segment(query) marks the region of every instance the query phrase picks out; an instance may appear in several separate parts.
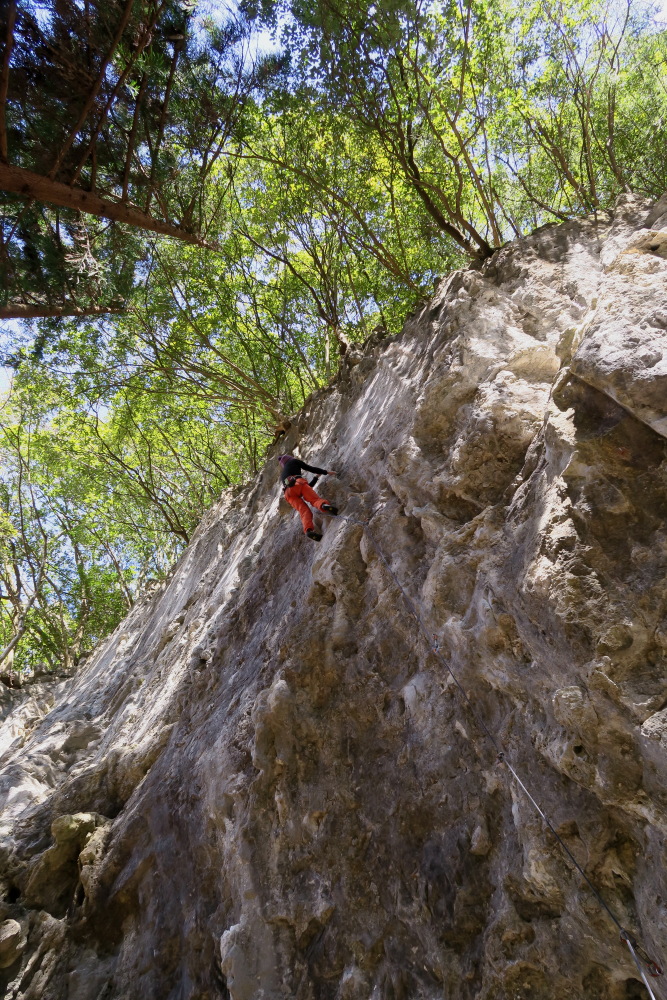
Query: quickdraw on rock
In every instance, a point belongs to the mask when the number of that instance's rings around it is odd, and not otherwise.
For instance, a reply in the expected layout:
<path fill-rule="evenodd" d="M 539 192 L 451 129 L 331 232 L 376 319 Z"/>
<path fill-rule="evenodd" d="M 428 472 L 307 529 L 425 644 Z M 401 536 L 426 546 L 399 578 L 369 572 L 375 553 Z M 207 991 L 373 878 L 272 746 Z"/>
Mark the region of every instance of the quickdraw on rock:
<path fill-rule="evenodd" d="M 655 978 L 661 976 L 663 972 L 662 968 L 650 958 L 644 949 L 640 946 L 635 938 L 627 930 L 622 929 L 619 938 L 627 944 L 636 966 L 648 991 L 651 1000 L 657 1000 L 654 992 L 646 976 L 643 966 L 645 966 L 650 976 Z"/>

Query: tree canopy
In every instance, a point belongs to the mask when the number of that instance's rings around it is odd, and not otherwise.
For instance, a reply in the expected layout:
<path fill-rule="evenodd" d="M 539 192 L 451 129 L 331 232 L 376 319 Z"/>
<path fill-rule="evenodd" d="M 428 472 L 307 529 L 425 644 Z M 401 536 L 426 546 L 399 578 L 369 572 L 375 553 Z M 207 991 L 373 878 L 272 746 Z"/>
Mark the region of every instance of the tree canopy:
<path fill-rule="evenodd" d="M 9 0 L 0 83 L 0 189 L 3 193 L 2 265 L 2 316 L 34 314 L 42 307 L 45 315 L 75 313 L 125 300 L 136 278 L 136 267 L 144 255 L 145 233 L 155 233 L 205 246 L 214 204 L 207 199 L 207 181 L 231 137 L 242 132 L 244 107 L 262 79 L 276 70 L 276 59 L 248 59 L 248 25 L 236 16 L 203 23 L 194 31 L 191 5 L 172 0 L 61 0 L 49 3 Z"/>
<path fill-rule="evenodd" d="M 584 0 L 354 0 L 263 0 L 231 10 L 169 0 L 23 0 L 6 6 L 0 71 L 1 317 L 23 317 L 3 338 L 3 361 L 13 380 L 0 412 L 1 669 L 11 661 L 21 671 L 68 668 L 119 620 L 149 580 L 163 577 L 220 491 L 256 471 L 274 431 L 355 352 L 355 343 L 399 332 L 406 313 L 431 293 L 435 279 L 546 223 L 606 210 L 622 191 L 657 197 L 667 188 L 667 36 L 640 5 Z"/>

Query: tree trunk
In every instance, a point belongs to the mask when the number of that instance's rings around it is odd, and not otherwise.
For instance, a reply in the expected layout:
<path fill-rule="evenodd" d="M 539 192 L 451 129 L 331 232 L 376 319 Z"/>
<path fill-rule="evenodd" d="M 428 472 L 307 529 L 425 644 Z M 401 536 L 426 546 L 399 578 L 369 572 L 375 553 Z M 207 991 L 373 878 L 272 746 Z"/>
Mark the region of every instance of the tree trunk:
<path fill-rule="evenodd" d="M 95 216 L 126 224 L 144 230 L 154 232 L 200 246 L 209 246 L 198 236 L 176 225 L 161 221 L 132 206 L 102 199 L 97 195 L 79 188 L 74 188 L 19 167 L 0 163 L 0 189 L 26 198 L 80 211 Z"/>

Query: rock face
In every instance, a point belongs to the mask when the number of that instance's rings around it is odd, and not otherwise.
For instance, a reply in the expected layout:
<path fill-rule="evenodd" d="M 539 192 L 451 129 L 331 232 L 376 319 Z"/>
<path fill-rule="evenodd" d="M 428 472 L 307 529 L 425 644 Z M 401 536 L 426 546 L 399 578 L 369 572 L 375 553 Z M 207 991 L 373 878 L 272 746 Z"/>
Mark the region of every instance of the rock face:
<path fill-rule="evenodd" d="M 548 227 L 496 253 L 483 267 L 453 274 L 396 339 L 381 341 L 352 358 L 336 383 L 310 400 L 279 447 L 341 471 L 321 489 L 351 520 L 326 520 L 319 545 L 304 538 L 296 514 L 280 505 L 274 454 L 256 483 L 230 492 L 206 517 L 168 582 L 145 597 L 78 675 L 27 711 L 18 705 L 5 719 L 0 796 L 4 899 L 0 913 L 0 977 L 14 1000 L 550 1000 L 629 1000 L 649 995 L 616 926 L 548 829 L 480 726 L 486 726 L 610 910 L 658 962 L 667 957 L 667 581 L 667 199 L 655 207 L 626 195 L 611 216 Z"/>

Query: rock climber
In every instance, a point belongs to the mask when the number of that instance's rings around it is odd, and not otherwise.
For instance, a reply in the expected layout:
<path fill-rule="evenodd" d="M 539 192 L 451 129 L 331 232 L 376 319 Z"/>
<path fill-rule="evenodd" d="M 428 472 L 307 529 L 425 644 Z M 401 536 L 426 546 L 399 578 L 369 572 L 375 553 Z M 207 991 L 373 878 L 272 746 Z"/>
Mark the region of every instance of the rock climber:
<path fill-rule="evenodd" d="M 285 499 L 299 513 L 305 534 L 314 541 L 320 541 L 323 535 L 314 529 L 313 517 L 308 504 L 323 512 L 333 515 L 338 514 L 338 509 L 317 494 L 301 473 L 305 470 L 320 475 L 338 475 L 334 471 L 321 469 L 307 464 L 301 460 L 291 455 L 283 454 L 278 459 L 281 469 L 281 481 L 283 485 Z"/>

